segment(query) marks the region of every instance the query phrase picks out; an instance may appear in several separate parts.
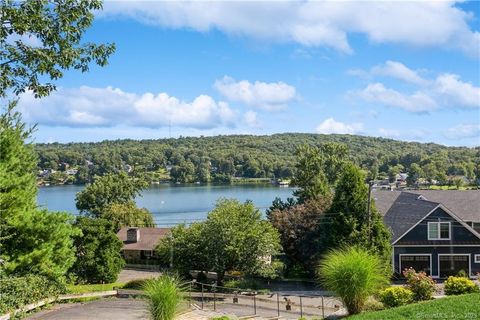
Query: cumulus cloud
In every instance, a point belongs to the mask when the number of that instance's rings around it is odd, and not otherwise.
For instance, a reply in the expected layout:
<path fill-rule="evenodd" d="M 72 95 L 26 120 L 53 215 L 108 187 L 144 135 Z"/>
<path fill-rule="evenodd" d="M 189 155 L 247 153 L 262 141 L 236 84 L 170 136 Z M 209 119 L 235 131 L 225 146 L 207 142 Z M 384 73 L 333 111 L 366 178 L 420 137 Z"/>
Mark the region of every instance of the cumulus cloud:
<path fill-rule="evenodd" d="M 378 129 L 379 136 L 390 138 L 397 138 L 400 136 L 400 132 L 399 131 L 394 129 L 389 129 L 382 128 Z"/>
<path fill-rule="evenodd" d="M 474 138 L 480 138 L 480 125 L 479 123 L 473 124 L 474 123 L 470 123 L 468 124 L 461 124 L 450 128 L 445 132 L 445 136 L 448 138 L 453 139 Z"/>
<path fill-rule="evenodd" d="M 285 109 L 288 103 L 296 98 L 296 89 L 294 87 L 282 82 L 276 82 L 268 83 L 257 81 L 253 83 L 246 80 L 238 81 L 230 77 L 226 76 L 224 78 L 215 82 L 214 87 L 225 97 L 230 101 L 241 102 L 249 106 L 255 107 L 271 111 Z"/>
<path fill-rule="evenodd" d="M 322 134 L 355 134 L 361 132 L 363 128 L 363 123 L 355 123 L 349 124 L 337 121 L 332 118 L 328 118 L 321 123 L 316 127 L 316 132 Z"/>
<path fill-rule="evenodd" d="M 50 126 L 85 127 L 110 127 L 120 125 L 154 128 L 170 125 L 175 126 L 202 129 L 208 129 L 222 126 L 231 127 L 235 125 L 236 112 L 224 102 L 217 102 L 208 95 L 201 95 L 189 102 L 170 96 L 166 93 L 153 94 L 148 92 L 140 95 L 123 91 L 121 89 L 109 87 L 101 88 L 84 86 L 77 88 L 62 88 L 45 98 L 36 100 L 30 92 L 23 94 L 20 100 L 20 108 L 27 121 Z"/>
<path fill-rule="evenodd" d="M 106 2 L 102 11 L 97 15 L 110 17 L 114 16 L 129 17 L 146 24 L 175 29 L 184 28 L 204 32 L 218 30 L 231 35 L 278 42 L 292 42 L 307 46 L 325 46 L 348 54 L 353 51 L 348 40 L 349 34 L 364 34 L 372 43 L 396 43 L 422 47 L 445 47 L 460 50 L 477 58 L 480 41 L 480 33 L 468 27 L 473 14 L 464 11 L 455 5 L 457 1 L 413 1 L 409 2 L 359 1 L 332 2 L 328 1 L 274 2 L 211 2 L 207 3 L 194 1 L 184 2 L 165 1 L 155 2 L 120 1 L 114 3 Z"/>
<path fill-rule="evenodd" d="M 258 128 L 261 127 L 261 124 L 257 117 L 257 113 L 253 111 L 247 111 L 244 115 L 244 120 L 248 127 L 254 128 Z"/>
<path fill-rule="evenodd" d="M 480 88 L 468 82 L 462 81 L 458 75 L 445 73 L 439 75 L 435 78 L 431 79 L 425 78 L 420 76 L 419 72 L 411 69 L 399 62 L 392 61 L 388 61 L 384 64 L 373 67 L 370 71 L 355 69 L 348 72 L 351 75 L 372 78 L 380 75 L 395 78 L 411 84 L 415 86 L 414 92 L 408 93 L 398 91 L 394 89 L 388 88 L 382 83 L 378 82 L 368 84 L 364 89 L 350 91 L 348 96 L 358 97 L 366 101 L 384 105 L 398 107 L 411 112 L 427 112 L 442 108 L 454 108 L 475 109 L 480 108 Z"/>

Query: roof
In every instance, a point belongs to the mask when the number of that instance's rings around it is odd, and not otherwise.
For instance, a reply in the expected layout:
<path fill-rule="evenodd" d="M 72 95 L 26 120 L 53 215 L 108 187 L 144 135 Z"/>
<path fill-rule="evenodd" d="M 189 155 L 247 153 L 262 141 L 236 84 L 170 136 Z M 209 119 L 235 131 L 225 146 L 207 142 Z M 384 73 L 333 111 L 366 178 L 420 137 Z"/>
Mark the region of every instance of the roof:
<path fill-rule="evenodd" d="M 136 242 L 127 242 L 127 231 L 131 227 L 122 227 L 117 233 L 117 235 L 122 242 L 124 243 L 123 250 L 154 250 L 159 241 L 163 238 L 170 234 L 170 228 L 135 228 L 140 230 L 140 241 Z"/>
<path fill-rule="evenodd" d="M 464 191 L 456 190 L 409 190 L 407 191 L 374 191 L 373 196 L 377 208 L 384 217 L 385 223 L 391 228 L 392 234 L 392 240 L 395 241 L 436 207 L 441 204 L 450 211 L 454 213 L 458 218 L 465 222 L 467 221 L 480 222 L 480 191 L 476 190 L 468 190 Z"/>

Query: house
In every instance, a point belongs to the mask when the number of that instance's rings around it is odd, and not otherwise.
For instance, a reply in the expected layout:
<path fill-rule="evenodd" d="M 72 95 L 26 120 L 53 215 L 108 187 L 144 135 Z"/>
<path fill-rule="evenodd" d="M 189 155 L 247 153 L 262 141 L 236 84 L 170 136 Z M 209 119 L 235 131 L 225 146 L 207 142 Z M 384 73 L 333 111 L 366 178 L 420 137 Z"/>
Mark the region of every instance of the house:
<path fill-rule="evenodd" d="M 480 191 L 474 190 L 461 191 L 457 190 L 410 190 L 408 191 L 375 191 L 373 195 L 378 209 L 384 217 L 384 221 L 392 233 L 392 262 L 395 273 L 399 274 L 407 268 L 411 267 L 418 271 L 423 271 L 435 278 L 445 278 L 451 275 L 455 275 L 462 270 L 472 277 L 480 273 Z"/>
<path fill-rule="evenodd" d="M 118 231 L 117 235 L 124 244 L 122 250 L 122 255 L 127 261 L 132 260 L 147 260 L 155 257 L 155 248 L 161 239 L 170 235 L 170 228 L 159 228 L 127 227 L 123 227 Z"/>

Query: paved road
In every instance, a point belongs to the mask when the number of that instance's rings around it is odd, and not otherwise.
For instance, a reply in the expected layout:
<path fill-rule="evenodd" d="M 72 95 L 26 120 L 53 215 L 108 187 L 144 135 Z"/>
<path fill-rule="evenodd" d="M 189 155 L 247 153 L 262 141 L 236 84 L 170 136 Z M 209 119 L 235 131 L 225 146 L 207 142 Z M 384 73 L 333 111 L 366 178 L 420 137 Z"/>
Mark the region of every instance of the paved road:
<path fill-rule="evenodd" d="M 111 299 L 104 299 L 83 303 L 78 303 L 58 304 L 47 310 L 43 310 L 34 314 L 26 319 L 33 320 L 90 320 L 94 319 L 111 320 L 132 320 L 134 319 L 145 320 L 149 319 L 148 311 L 145 302 L 139 299 L 121 299 L 113 298 Z"/>

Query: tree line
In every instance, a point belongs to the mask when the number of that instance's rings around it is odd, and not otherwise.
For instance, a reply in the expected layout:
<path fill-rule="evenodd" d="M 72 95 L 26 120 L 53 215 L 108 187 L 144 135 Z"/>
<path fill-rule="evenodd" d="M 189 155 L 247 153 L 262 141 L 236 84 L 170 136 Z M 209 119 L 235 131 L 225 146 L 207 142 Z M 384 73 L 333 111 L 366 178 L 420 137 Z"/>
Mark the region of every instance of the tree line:
<path fill-rule="evenodd" d="M 207 137 L 181 137 L 176 139 L 103 141 L 98 143 L 36 144 L 35 149 L 39 155 L 38 170 L 57 170 L 57 177 L 68 168 L 76 168 L 76 172 L 68 182 L 81 184 L 91 182 L 94 176 L 123 171 L 141 173 L 145 173 L 150 181 L 167 181 L 185 183 L 231 182 L 234 178 L 255 178 L 288 179 L 293 176 L 295 161 L 295 152 L 298 147 L 305 144 L 316 147 L 332 142 L 348 146 L 346 158 L 379 179 L 389 179 L 392 183 L 398 173 L 409 173 L 410 178 L 409 183 L 413 185 L 421 181 L 427 184 L 433 183 L 443 185 L 451 183 L 454 177 L 463 176 L 468 183 L 477 184 L 480 179 L 480 148 L 450 147 L 432 143 L 405 142 L 382 138 L 348 135 L 331 135 L 286 133 L 267 136 L 238 135 Z"/>

